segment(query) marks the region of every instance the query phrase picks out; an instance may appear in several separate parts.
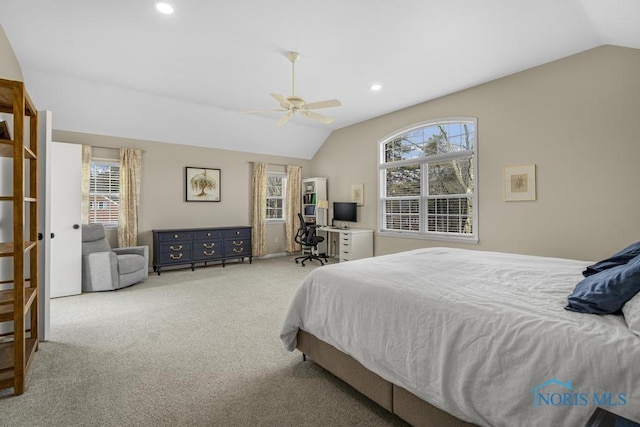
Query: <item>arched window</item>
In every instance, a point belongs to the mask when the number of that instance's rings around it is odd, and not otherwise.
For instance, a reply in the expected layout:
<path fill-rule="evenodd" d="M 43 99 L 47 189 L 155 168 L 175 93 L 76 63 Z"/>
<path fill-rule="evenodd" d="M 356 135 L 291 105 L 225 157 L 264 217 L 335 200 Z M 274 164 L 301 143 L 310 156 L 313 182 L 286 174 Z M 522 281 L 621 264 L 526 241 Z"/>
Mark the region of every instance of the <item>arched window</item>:
<path fill-rule="evenodd" d="M 380 182 L 379 205 L 379 231 L 384 235 L 391 235 L 477 242 L 477 203 L 476 120 L 471 118 L 454 118 L 422 123 L 403 130 L 381 141 L 380 146 L 379 178 Z"/>

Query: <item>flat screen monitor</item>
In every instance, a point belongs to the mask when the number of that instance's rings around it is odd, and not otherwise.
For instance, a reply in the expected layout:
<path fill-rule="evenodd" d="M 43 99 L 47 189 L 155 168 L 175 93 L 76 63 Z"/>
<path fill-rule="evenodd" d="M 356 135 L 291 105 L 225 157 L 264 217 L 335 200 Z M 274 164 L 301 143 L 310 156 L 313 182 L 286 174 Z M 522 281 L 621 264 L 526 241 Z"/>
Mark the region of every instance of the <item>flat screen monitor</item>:
<path fill-rule="evenodd" d="M 357 206 L 356 202 L 333 202 L 333 221 L 353 222 L 357 222 Z"/>

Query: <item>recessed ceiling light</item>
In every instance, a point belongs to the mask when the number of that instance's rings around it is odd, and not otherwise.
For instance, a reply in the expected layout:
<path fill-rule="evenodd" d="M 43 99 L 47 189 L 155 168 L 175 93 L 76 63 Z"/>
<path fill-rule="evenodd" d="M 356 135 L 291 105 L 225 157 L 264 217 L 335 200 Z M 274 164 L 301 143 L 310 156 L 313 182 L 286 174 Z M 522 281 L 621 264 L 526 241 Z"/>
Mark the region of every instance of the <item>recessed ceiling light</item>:
<path fill-rule="evenodd" d="M 173 7 L 170 4 L 162 2 L 157 2 L 156 4 L 155 2 L 155 7 L 160 13 L 167 14 L 172 14 L 174 11 Z"/>
<path fill-rule="evenodd" d="M 370 89 L 373 91 L 378 91 L 382 89 L 382 85 L 380 84 L 374 84 L 370 86 Z"/>

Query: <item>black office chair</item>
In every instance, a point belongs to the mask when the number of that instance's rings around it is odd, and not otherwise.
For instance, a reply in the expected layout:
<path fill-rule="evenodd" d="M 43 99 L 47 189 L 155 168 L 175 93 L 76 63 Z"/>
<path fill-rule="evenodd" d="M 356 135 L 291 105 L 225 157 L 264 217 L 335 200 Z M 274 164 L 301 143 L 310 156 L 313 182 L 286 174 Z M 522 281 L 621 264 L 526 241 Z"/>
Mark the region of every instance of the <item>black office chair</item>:
<path fill-rule="evenodd" d="M 310 254 L 294 258 L 296 263 L 301 262 L 302 266 L 304 266 L 305 261 L 312 260 L 317 260 L 324 266 L 323 258 L 326 263 L 328 261 L 326 254 L 318 254 L 318 250 L 317 246 L 320 242 L 324 241 L 324 237 L 316 235 L 316 229 L 319 225 L 310 224 L 306 224 L 303 215 L 298 212 L 298 216 L 301 224 L 294 239 L 296 242 L 302 245 L 303 249 L 309 249 L 309 253 Z"/>

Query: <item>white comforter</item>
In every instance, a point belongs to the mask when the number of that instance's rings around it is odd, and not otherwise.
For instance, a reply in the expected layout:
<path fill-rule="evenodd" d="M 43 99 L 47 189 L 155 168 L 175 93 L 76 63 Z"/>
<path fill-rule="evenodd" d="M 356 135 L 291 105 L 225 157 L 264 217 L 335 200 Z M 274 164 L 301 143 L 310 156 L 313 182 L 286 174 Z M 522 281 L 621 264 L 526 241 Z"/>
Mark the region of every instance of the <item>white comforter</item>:
<path fill-rule="evenodd" d="M 640 338 L 630 332 L 622 316 L 581 314 L 564 310 L 567 296 L 582 277 L 581 272 L 588 263 L 581 261 L 445 248 L 429 248 L 326 266 L 313 270 L 298 289 L 282 327 L 281 338 L 289 351 L 295 349 L 297 329 L 303 329 L 355 358 L 370 370 L 461 419 L 485 426 L 583 426 L 595 409 L 594 393 L 610 406 L 604 408 L 636 421 L 640 422 Z M 536 389 L 549 401 L 539 400 L 536 408 L 534 388 L 554 379 L 572 388 L 555 383 Z"/>

